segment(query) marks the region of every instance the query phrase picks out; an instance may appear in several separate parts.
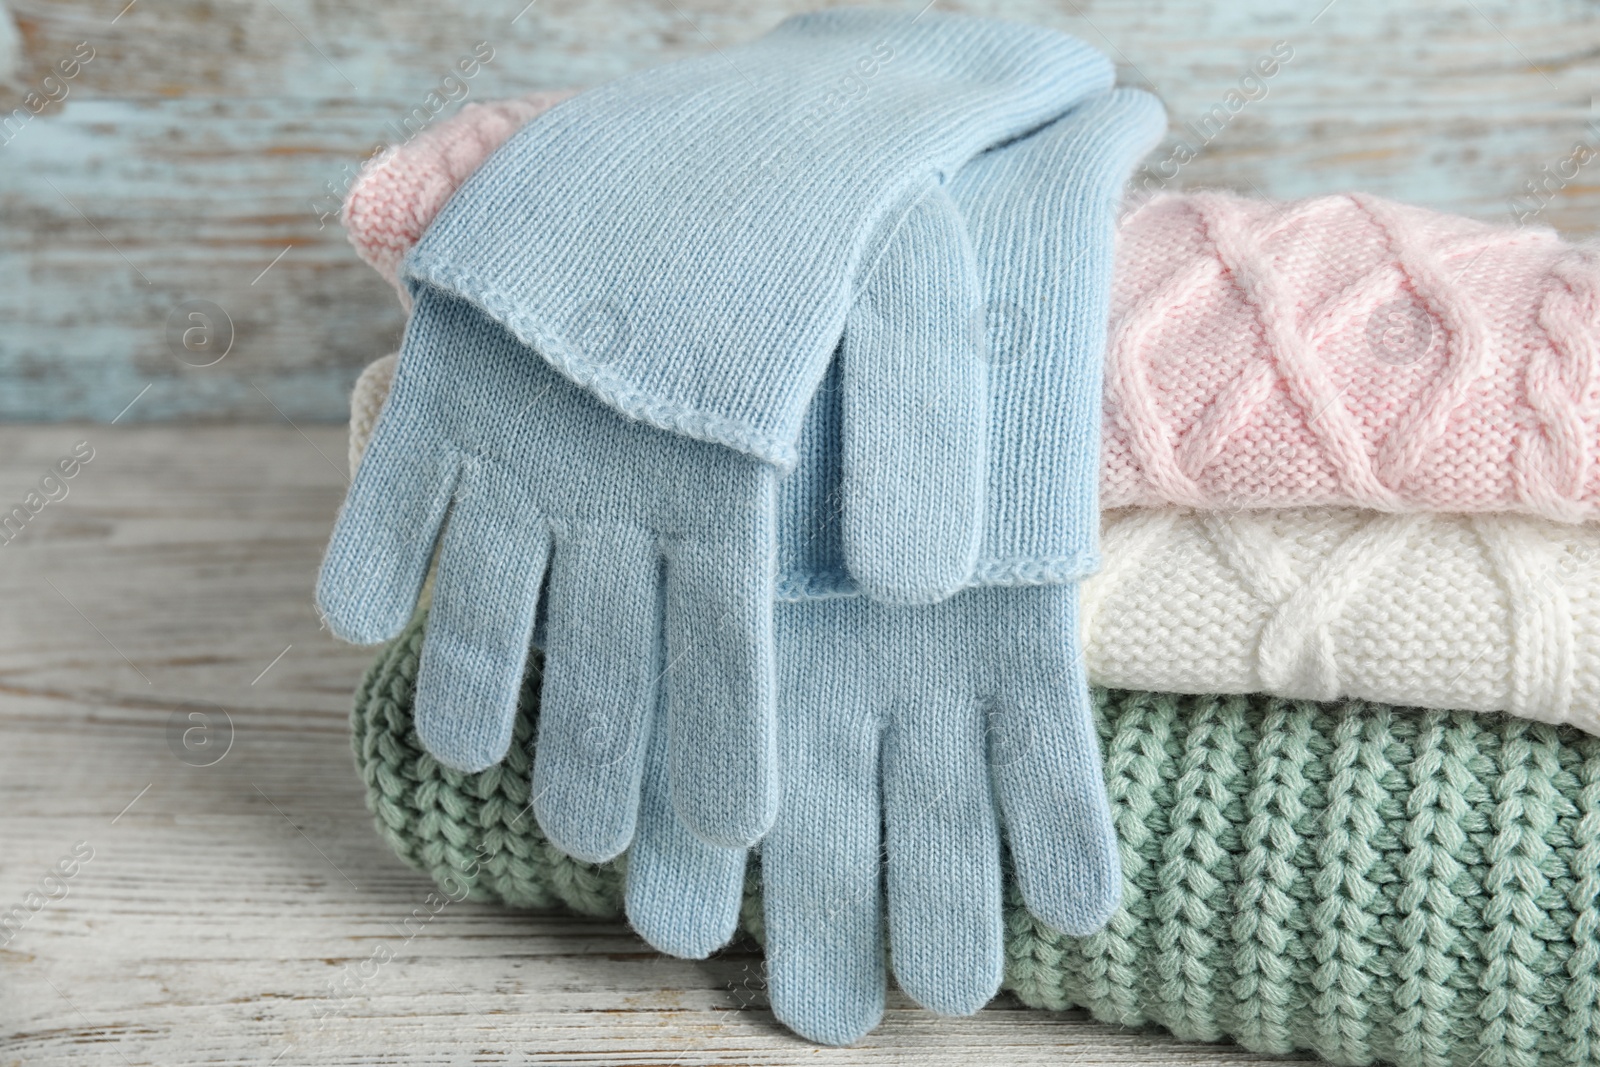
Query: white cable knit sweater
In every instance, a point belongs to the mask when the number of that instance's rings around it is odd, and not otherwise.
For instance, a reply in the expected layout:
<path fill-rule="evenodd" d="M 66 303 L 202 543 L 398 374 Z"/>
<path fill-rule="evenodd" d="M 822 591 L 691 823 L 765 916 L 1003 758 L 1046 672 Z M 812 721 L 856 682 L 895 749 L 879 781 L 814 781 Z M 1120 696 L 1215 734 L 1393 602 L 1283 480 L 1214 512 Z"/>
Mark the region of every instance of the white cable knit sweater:
<path fill-rule="evenodd" d="M 1085 583 L 1082 617 L 1090 678 L 1101 686 L 1192 693 L 1264 693 L 1321 700 L 1354 697 L 1398 705 L 1508 713 L 1600 733 L 1600 525 L 1565 525 L 1518 515 L 1391 515 L 1342 507 L 1224 512 L 1161 508 L 1107 511 L 1103 526 L 1103 570 Z M 395 360 L 391 355 L 366 368 L 352 395 L 350 463 L 356 467 L 391 384 Z"/>
<path fill-rule="evenodd" d="M 1084 616 L 1089 673 L 1097 685 L 1182 692 L 1265 693 L 1321 700 L 1354 697 L 1407 706 L 1505 712 L 1600 733 L 1600 529 L 1510 515 L 1390 515 L 1339 507 L 1231 513 L 1159 509 L 1108 512 L 1104 521 L 1103 570 L 1086 584 Z"/>

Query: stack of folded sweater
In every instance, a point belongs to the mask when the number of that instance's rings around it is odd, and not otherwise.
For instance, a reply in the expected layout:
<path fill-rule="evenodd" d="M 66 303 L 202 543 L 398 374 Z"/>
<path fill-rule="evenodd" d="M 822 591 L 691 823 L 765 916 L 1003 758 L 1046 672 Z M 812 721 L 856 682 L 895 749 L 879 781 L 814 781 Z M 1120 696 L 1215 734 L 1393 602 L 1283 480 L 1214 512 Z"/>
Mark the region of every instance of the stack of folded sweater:
<path fill-rule="evenodd" d="M 1545 231 L 1510 231 L 1356 195 L 1277 205 L 1220 194 L 1184 194 L 1135 204 L 1117 229 L 1108 329 L 1061 333 L 1104 363 L 1104 420 L 1098 454 L 1103 566 L 1081 586 L 1081 633 L 1093 704 L 1121 871 L 1120 905 L 1105 915 L 1054 913 L 1038 867 L 1014 856 L 1004 932 L 1008 984 L 1032 1005 L 1089 1007 L 1098 1017 L 1277 1052 L 1309 1048 L 1339 1063 L 1600 1063 L 1600 744 L 1571 728 L 1595 732 L 1600 700 L 1600 535 L 1590 523 L 1600 499 L 1600 261 Z M 697 833 L 651 838 L 650 780 L 666 777 L 665 754 L 651 754 L 626 894 L 616 869 L 580 863 L 618 850 L 552 845 L 526 812 L 561 783 L 539 779 L 531 752 L 539 694 L 552 692 L 533 661 L 497 757 L 474 766 L 414 724 L 427 614 L 421 610 L 368 673 L 355 713 L 357 753 L 380 826 L 402 855 L 433 873 L 447 891 L 631 917 L 664 950 L 701 955 L 725 926 L 729 878 L 746 891 L 745 926 L 771 941 L 774 1004 L 789 1023 L 820 1040 L 851 1040 L 874 1010 L 806 993 L 821 956 L 871 970 L 855 944 L 816 943 L 816 910 L 875 955 L 882 949 L 813 869 L 827 864 L 777 831 L 761 845 L 761 869 L 720 861 Z M 780 539 L 808 530 L 823 548 L 779 548 L 779 600 L 857 605 L 861 587 L 920 596 L 952 567 L 902 568 L 849 529 L 864 483 L 893 520 L 897 501 L 851 443 L 851 332 L 872 333 L 851 317 L 842 349 L 807 411 L 796 470 L 780 486 Z M 453 197 L 507 142 L 566 93 L 468 108 L 366 171 L 345 206 L 357 250 L 411 299 L 438 300 L 401 262 Z M 894 827 L 889 827 L 889 941 L 902 985 L 934 1009 L 971 1010 L 988 977 L 961 982 L 965 958 L 897 923 Z M 989 530 L 961 563 L 1013 588 L 1041 568 L 1066 589 L 1097 562 L 1092 535 L 1056 538 L 1074 552 L 992 553 Z M 1092 101 L 1067 114 L 1083 156 L 1114 143 L 1087 184 L 1122 179 L 1142 132 L 1106 139 Z M 394 357 L 363 374 L 352 405 L 352 465 L 384 419 Z M 904 886 L 898 892 L 958 926 L 988 898 L 961 885 Z M 1092 250 L 1079 261 L 1042 258 L 1058 274 L 1053 298 L 1094 308 Z M 990 717 L 990 763 L 998 784 L 1040 736 L 1010 734 Z M 832 658 L 847 661 L 865 612 L 849 606 L 820 617 Z M 879 299 L 949 295 L 897 277 L 892 246 L 878 265 Z M 1038 304 L 1004 298 L 998 341 L 1053 317 Z M 848 775 L 852 754 L 835 750 L 809 770 L 808 793 Z M 1005 420 L 1004 359 L 990 364 L 987 403 Z M 607 304 L 599 317 L 609 357 L 629 318 Z M 802 691 L 831 666 L 812 657 L 779 684 Z M 604 394 L 608 358 L 565 370 Z M 919 599 L 986 597 L 965 577 Z M 983 262 L 982 212 L 956 196 Z M 719 914 L 674 922 L 704 889 Z M 1064 806 L 1061 822 L 1092 838 L 1093 817 Z M 1014 852 L 1030 813 L 1004 810 Z M 855 672 L 898 670 L 878 648 Z M 936 564 L 948 539 L 913 538 Z M 981 971 L 984 927 L 965 929 Z M 1070 863 L 1043 871 L 1073 878 L 1092 842 Z M 917 798 L 923 811 L 949 805 L 949 792 Z M 787 767 L 803 766 L 805 745 L 784 749 Z M 955 422 L 918 442 L 937 451 Z M 1025 616 L 1016 643 L 1035 654 Z"/>

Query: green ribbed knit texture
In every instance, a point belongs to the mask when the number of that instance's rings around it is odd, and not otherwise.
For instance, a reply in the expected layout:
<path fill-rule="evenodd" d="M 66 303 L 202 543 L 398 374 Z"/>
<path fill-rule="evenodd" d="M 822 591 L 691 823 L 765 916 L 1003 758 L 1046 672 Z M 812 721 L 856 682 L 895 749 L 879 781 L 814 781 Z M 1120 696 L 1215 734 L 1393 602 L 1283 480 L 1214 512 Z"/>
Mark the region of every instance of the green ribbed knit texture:
<path fill-rule="evenodd" d="M 1159 1024 L 1184 1039 L 1232 1039 L 1263 1053 L 1311 1050 L 1336 1063 L 1513 1067 L 1600 1063 L 1600 740 L 1569 729 L 1475 714 L 1399 710 L 1368 704 L 1323 705 L 1258 697 L 1195 697 L 1097 690 L 1100 732 L 1125 871 L 1124 904 L 1103 933 L 1075 939 L 1042 928 L 1012 897 L 1008 917 L 1008 986 L 1030 1006 L 1086 1009 L 1101 1020 L 1133 1026 Z M 377 659 L 361 685 L 352 720 L 357 761 L 379 829 L 403 859 L 433 876 L 451 895 L 602 916 L 621 915 L 621 871 L 575 862 L 548 845 L 526 809 L 538 676 L 525 683 L 516 742 L 505 764 L 472 776 L 444 769 L 420 749 L 410 715 L 424 618 L 420 617 Z M 758 888 L 751 879 L 746 920 L 759 920 Z"/>

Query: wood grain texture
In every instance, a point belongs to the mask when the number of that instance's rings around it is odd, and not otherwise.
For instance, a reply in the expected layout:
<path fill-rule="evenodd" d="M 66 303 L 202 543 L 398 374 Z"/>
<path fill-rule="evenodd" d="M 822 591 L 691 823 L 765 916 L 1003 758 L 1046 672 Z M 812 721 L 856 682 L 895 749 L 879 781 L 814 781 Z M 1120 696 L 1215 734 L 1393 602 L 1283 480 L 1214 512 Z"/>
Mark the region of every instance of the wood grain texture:
<path fill-rule="evenodd" d="M 886 1023 L 858 1049 L 823 1049 L 796 1039 L 773 1021 L 763 995 L 759 958 L 734 950 L 701 964 L 656 956 L 621 924 L 455 903 L 429 914 L 430 882 L 395 859 L 373 830 L 348 748 L 349 697 L 370 654 L 338 644 L 320 629 L 308 595 L 327 529 L 346 485 L 336 466 L 340 429 L 106 427 L 0 427 L 0 502 L 20 501 L 50 464 L 85 439 L 96 451 L 63 500 L 46 506 L 0 556 L 0 914 L 18 904 L 79 841 L 94 852 L 0 952 L 0 1065 L 253 1065 L 581 1063 L 767 1064 L 1268 1064 L 1229 1046 L 1184 1045 L 1160 1034 L 1128 1032 L 1002 1000 L 972 1019 L 938 1019 L 895 994 Z M 207 715 L 218 761 L 181 742 L 192 712 Z"/>
<path fill-rule="evenodd" d="M 0 102 L 8 110 L 84 40 L 96 50 L 61 100 L 18 129 L 0 153 L 0 419 L 111 419 L 147 385 L 153 386 L 123 421 L 192 417 L 274 419 L 337 420 L 359 366 L 396 345 L 403 319 L 383 284 L 358 262 L 325 212 L 360 160 L 479 40 L 491 43 L 496 57 L 469 85 L 473 99 L 601 81 L 621 73 L 744 40 L 817 0 L 410 0 L 359 8 L 316 0 L 16 0 L 11 7 L 23 57 Z M 1124 82 L 1150 87 L 1165 99 L 1177 130 L 1211 112 L 1275 41 L 1287 42 L 1295 56 L 1170 183 L 1172 188 L 1217 185 L 1286 198 L 1355 187 L 1487 219 L 1509 219 L 1508 199 L 1569 157 L 1579 140 L 1600 149 L 1593 95 L 1600 86 L 1600 3 L 1588 0 L 945 0 L 940 7 L 1034 22 L 1077 33 L 1116 57 Z M 176 359 L 167 338 L 167 315 L 184 299 L 211 299 L 232 318 L 236 343 L 221 364 L 198 369 Z M 1561 183 L 1536 221 L 1586 236 L 1600 218 L 1600 160 Z M 1151 160 L 1168 158 L 1178 133 Z"/>

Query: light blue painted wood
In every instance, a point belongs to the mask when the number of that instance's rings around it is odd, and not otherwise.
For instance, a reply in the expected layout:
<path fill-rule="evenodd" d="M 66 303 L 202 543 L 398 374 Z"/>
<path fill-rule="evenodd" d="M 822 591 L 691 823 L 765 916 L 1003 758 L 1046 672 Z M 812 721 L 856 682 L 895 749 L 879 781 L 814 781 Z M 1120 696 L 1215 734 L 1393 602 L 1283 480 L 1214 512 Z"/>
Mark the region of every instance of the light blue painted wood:
<path fill-rule="evenodd" d="M 12 5 L 24 59 L 0 106 L 18 103 L 84 40 L 96 50 L 67 91 L 0 148 L 0 419 L 113 419 L 138 395 L 122 421 L 188 418 L 338 420 L 359 367 L 396 345 L 403 320 L 391 293 L 356 259 L 326 211 L 362 156 L 479 41 L 488 41 L 496 56 L 469 84 L 472 99 L 597 81 L 751 36 L 806 5 L 800 3 L 662 0 L 515 0 L 482 4 L 397 0 L 365 11 L 306 0 L 234 3 L 64 0 Z M 1600 5 L 1569 0 L 1512 3 L 1343 0 L 1290 3 L 1263 0 L 1019 0 L 941 6 L 1047 24 L 1077 33 L 1116 57 L 1124 81 L 1153 88 L 1168 103 L 1176 132 L 1150 162 L 1168 158 L 1188 123 L 1200 123 L 1274 46 L 1294 54 L 1228 122 L 1169 186 L 1219 185 L 1287 198 L 1353 187 L 1489 219 L 1510 220 L 1510 199 L 1584 140 L 1600 149 L 1592 94 L 1600 92 Z M 167 344 L 168 314 L 190 298 L 222 306 L 236 329 L 232 351 L 212 367 L 189 366 Z M 1600 218 L 1600 160 L 1563 185 L 1537 220 L 1578 235 L 1593 233 Z"/>

